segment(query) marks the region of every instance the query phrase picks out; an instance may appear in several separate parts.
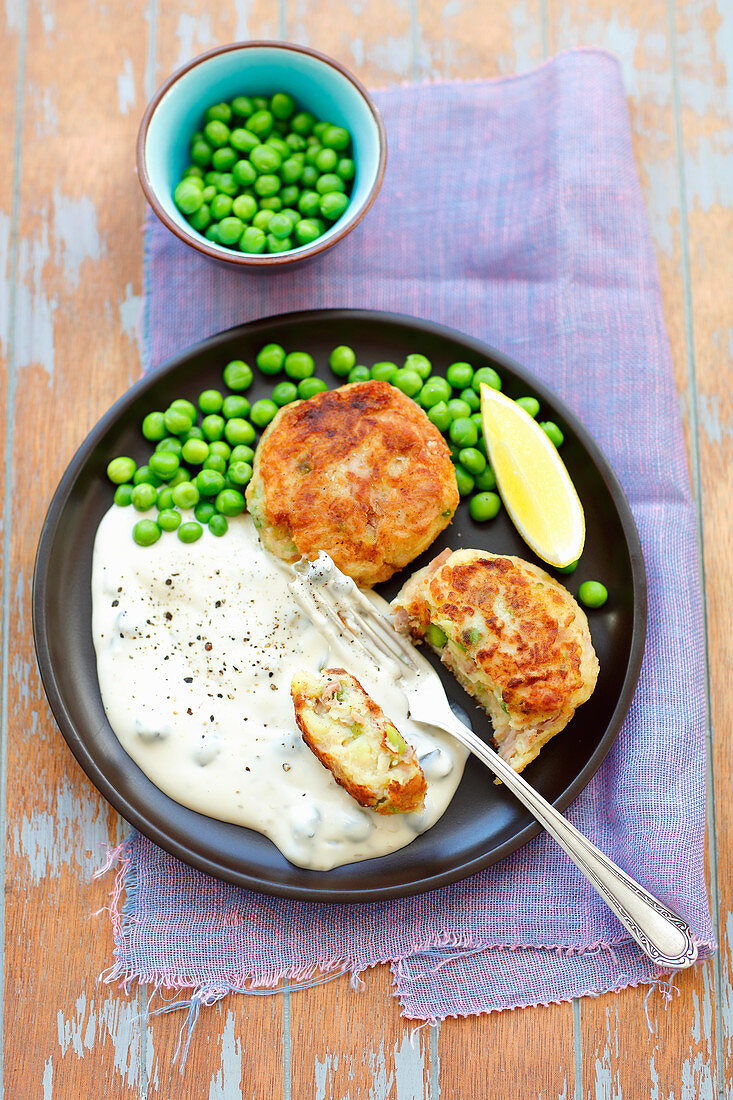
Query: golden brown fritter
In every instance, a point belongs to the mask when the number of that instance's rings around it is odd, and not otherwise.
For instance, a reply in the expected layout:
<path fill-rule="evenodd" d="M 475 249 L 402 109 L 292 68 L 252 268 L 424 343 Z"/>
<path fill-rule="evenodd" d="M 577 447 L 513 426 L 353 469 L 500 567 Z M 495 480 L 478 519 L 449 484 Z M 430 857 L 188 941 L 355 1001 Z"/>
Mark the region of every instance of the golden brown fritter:
<path fill-rule="evenodd" d="M 464 549 L 453 553 L 446 551 L 407 581 L 393 603 L 397 627 L 408 632 L 417 640 L 427 640 L 467 691 L 475 697 L 491 716 L 498 753 L 519 772 L 533 760 L 547 741 L 567 725 L 579 705 L 588 700 L 595 687 L 599 669 L 585 615 L 569 592 L 542 569 L 517 557 Z"/>
<path fill-rule="evenodd" d="M 363 806 L 374 809 L 379 814 L 409 813 L 423 808 L 427 786 L 414 750 L 354 677 L 341 668 L 330 668 L 316 674 L 300 671 L 293 677 L 291 688 L 296 720 L 307 745 L 342 786 Z"/>
<path fill-rule="evenodd" d="M 361 585 L 367 587 L 386 580 L 424 551 L 450 522 L 459 501 L 455 472 L 446 442 L 421 409 L 398 389 L 381 380 L 346 385 L 282 407 L 264 433 L 255 454 L 253 475 L 246 492 L 249 510 L 265 547 L 287 562 L 305 556 L 313 560 L 321 549 L 328 553 L 339 568 Z"/>

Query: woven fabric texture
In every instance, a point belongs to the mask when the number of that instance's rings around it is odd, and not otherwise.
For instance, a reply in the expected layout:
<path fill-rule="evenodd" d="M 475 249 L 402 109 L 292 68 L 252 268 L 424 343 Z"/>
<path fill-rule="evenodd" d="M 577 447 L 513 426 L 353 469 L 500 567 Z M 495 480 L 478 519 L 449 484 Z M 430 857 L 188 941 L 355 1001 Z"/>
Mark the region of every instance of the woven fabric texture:
<path fill-rule="evenodd" d="M 478 336 L 518 360 L 561 395 L 594 433 L 625 489 L 640 532 L 649 582 L 649 630 L 639 687 L 623 730 L 599 772 L 569 810 L 571 821 L 632 874 L 688 916 L 707 958 L 713 945 L 704 877 L 705 773 L 703 632 L 694 515 L 655 260 L 633 157 L 627 108 L 618 63 L 600 51 L 577 51 L 560 56 L 527 75 L 499 81 L 393 88 L 375 94 L 386 125 L 390 151 L 384 185 L 372 212 L 348 238 L 319 261 L 278 278 L 235 274 L 200 259 L 151 218 L 146 229 L 147 278 L 143 331 L 147 369 L 218 330 L 261 316 L 315 307 L 366 307 L 430 318 Z M 467 881 L 422 896 L 367 905 L 319 906 L 258 896 L 207 878 L 133 834 L 118 853 L 125 905 L 113 904 L 116 964 L 109 977 L 191 988 L 199 1004 L 252 984 L 272 986 L 284 975 L 306 981 L 320 969 L 359 973 L 379 961 L 391 962 L 403 1013 L 410 1018 L 434 1019 L 567 999 L 654 980 L 657 972 L 579 873 L 546 835 Z"/>

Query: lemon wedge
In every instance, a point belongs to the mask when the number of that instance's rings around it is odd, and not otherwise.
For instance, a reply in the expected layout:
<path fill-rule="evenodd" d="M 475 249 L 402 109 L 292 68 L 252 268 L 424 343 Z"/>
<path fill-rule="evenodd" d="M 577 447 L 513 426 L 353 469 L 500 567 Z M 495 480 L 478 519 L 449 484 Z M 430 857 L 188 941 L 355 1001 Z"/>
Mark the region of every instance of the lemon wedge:
<path fill-rule="evenodd" d="M 576 561 L 581 555 L 585 539 L 585 521 L 583 509 L 574 485 L 556 448 L 536 421 L 514 401 L 484 383 L 481 387 L 481 409 L 483 430 L 487 451 L 505 507 L 518 532 L 538 557 L 554 567 L 563 568 Z"/>

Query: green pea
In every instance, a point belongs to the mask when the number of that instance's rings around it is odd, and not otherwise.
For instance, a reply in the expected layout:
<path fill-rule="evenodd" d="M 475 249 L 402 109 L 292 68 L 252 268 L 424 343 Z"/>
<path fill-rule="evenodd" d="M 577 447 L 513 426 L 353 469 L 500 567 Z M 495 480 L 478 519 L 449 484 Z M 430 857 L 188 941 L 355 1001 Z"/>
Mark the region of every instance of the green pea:
<path fill-rule="evenodd" d="M 303 218 L 295 224 L 294 229 L 295 238 L 299 245 L 306 245 L 312 243 L 320 237 L 323 233 L 323 228 L 317 219 L 309 218 Z"/>
<path fill-rule="evenodd" d="M 606 588 L 602 583 L 595 581 L 586 581 L 579 586 L 578 593 L 578 598 L 583 605 L 589 608 L 600 608 L 605 604 L 608 598 L 608 592 Z"/>
<path fill-rule="evenodd" d="M 150 412 L 144 419 L 142 423 L 142 433 L 144 437 L 150 441 L 160 441 L 167 435 L 165 424 L 164 414 L 161 412 Z"/>
<path fill-rule="evenodd" d="M 349 204 L 349 197 L 334 191 L 331 191 L 322 195 L 319 207 L 321 215 L 331 221 L 335 221 L 342 216 Z"/>
<path fill-rule="evenodd" d="M 273 196 L 260 199 L 260 210 L 270 210 L 274 213 L 282 209 L 282 199 L 277 195 L 273 195 Z"/>
<path fill-rule="evenodd" d="M 313 134 L 319 141 L 325 130 L 332 124 L 326 121 L 321 120 L 316 122 L 313 127 Z"/>
<path fill-rule="evenodd" d="M 371 377 L 371 372 L 369 368 L 364 365 L 355 365 L 348 374 L 347 379 L 349 383 L 370 381 Z"/>
<path fill-rule="evenodd" d="M 227 145 L 230 137 L 230 129 L 222 120 L 214 119 L 207 123 L 204 128 L 204 132 L 206 139 L 211 146 L 215 148 L 221 148 Z"/>
<path fill-rule="evenodd" d="M 244 497 L 238 490 L 232 489 L 224 489 L 216 496 L 216 507 L 218 512 L 222 515 L 232 517 L 240 514 L 244 511 L 245 505 L 245 501 Z"/>
<path fill-rule="evenodd" d="M 168 482 L 167 485 L 171 490 L 178 485 L 190 480 L 188 473 L 182 468 L 180 468 Z"/>
<path fill-rule="evenodd" d="M 258 427 L 264 427 L 271 422 L 278 411 L 278 407 L 275 402 L 269 399 L 261 399 L 253 404 L 251 412 L 251 422 Z M 241 439 L 236 442 L 248 442 L 247 440 Z"/>
<path fill-rule="evenodd" d="M 224 458 L 228 461 L 231 455 L 231 448 L 225 441 L 212 441 L 209 445 L 210 456 L 217 455 Z"/>
<path fill-rule="evenodd" d="M 168 408 L 174 409 L 183 413 L 190 419 L 192 424 L 195 422 L 197 414 L 196 406 L 191 402 L 186 399 L 181 398 L 173 400 Z"/>
<path fill-rule="evenodd" d="M 302 190 L 297 205 L 300 212 L 307 220 L 320 213 L 320 196 L 315 190 Z"/>
<path fill-rule="evenodd" d="M 491 492 L 480 492 L 472 496 L 469 505 L 469 512 L 472 518 L 477 522 L 485 522 L 494 519 L 498 514 L 501 508 L 501 500 L 497 493 Z"/>
<path fill-rule="evenodd" d="M 305 166 L 300 182 L 302 188 L 309 192 L 319 193 L 315 191 L 315 186 L 319 177 L 318 170 L 311 164 Z M 320 195 L 319 197 L 319 210 L 320 208 Z"/>
<path fill-rule="evenodd" d="M 540 404 L 536 397 L 528 396 L 517 398 L 516 403 L 530 416 L 534 418 L 539 414 Z"/>
<path fill-rule="evenodd" d="M 201 536 L 203 532 L 203 527 L 197 522 L 189 521 L 180 525 L 178 529 L 178 538 L 184 543 L 192 543 L 198 540 Z"/>
<path fill-rule="evenodd" d="M 170 509 L 173 505 L 172 488 L 168 485 L 167 485 L 157 491 L 157 497 L 156 504 L 159 510 L 163 510 Z"/>
<path fill-rule="evenodd" d="M 244 231 L 244 224 L 240 218 L 232 216 L 224 218 L 219 224 L 219 238 L 221 243 L 228 246 L 238 243 Z"/>
<path fill-rule="evenodd" d="M 251 423 L 243 418 L 232 418 L 226 422 L 224 433 L 226 437 L 227 442 L 234 447 L 239 444 L 250 444 L 254 441 L 256 434 Z M 255 402 L 250 413 L 253 423 L 258 423 L 254 418 L 254 411 L 259 402 Z"/>
<path fill-rule="evenodd" d="M 203 440 L 204 436 L 202 429 L 196 425 L 192 425 L 192 426 L 183 438 L 181 437 L 184 442 L 190 439 Z"/>
<path fill-rule="evenodd" d="M 299 134 L 290 131 L 285 137 L 285 142 L 292 151 L 297 152 L 302 152 L 307 147 L 305 139 Z"/>
<path fill-rule="evenodd" d="M 222 406 L 223 401 L 223 397 L 220 391 L 212 389 L 201 392 L 198 401 L 199 408 L 205 415 L 219 412 Z"/>
<path fill-rule="evenodd" d="M 313 359 L 308 353 L 302 352 L 292 352 L 285 357 L 284 364 L 285 373 L 291 378 L 298 380 L 309 377 L 314 373 L 315 367 Z"/>
<path fill-rule="evenodd" d="M 298 391 L 295 383 L 283 381 L 274 387 L 272 394 L 272 400 L 280 407 L 290 403 L 298 398 Z"/>
<path fill-rule="evenodd" d="M 148 465 L 144 465 L 137 468 L 133 476 L 133 483 L 137 485 L 146 483 L 159 487 L 161 483 L 160 479 L 155 474 Z"/>
<path fill-rule="evenodd" d="M 248 417 L 250 410 L 250 402 L 244 397 L 238 394 L 233 394 L 224 399 L 222 410 L 222 415 L 227 419 Z"/>
<path fill-rule="evenodd" d="M 221 173 L 218 185 L 220 191 L 227 196 L 233 198 L 237 195 L 239 188 L 231 173 Z"/>
<path fill-rule="evenodd" d="M 131 496 L 131 502 L 135 509 L 139 511 L 146 511 L 154 506 L 157 501 L 157 495 L 155 487 L 148 483 L 142 483 L 137 485 L 132 489 Z"/>
<path fill-rule="evenodd" d="M 173 502 L 178 508 L 187 509 L 193 508 L 198 502 L 199 498 L 199 490 L 196 483 L 190 481 L 185 481 L 174 487 L 172 491 L 173 495 Z"/>
<path fill-rule="evenodd" d="M 279 239 L 283 239 L 289 236 L 292 230 L 292 223 L 289 217 L 283 213 L 274 213 L 272 218 L 269 223 L 268 231 Z"/>
<path fill-rule="evenodd" d="M 471 474 L 476 476 L 482 473 L 486 467 L 486 459 L 476 447 L 464 447 L 459 450 L 458 456 L 458 460 L 463 467 Z"/>
<path fill-rule="evenodd" d="M 209 501 L 201 501 L 194 507 L 194 516 L 197 521 L 202 524 L 207 524 L 216 511 L 215 506 Z"/>
<path fill-rule="evenodd" d="M 282 166 L 282 158 L 280 153 L 271 145 L 259 145 L 250 152 L 250 161 L 259 174 L 274 173 Z"/>
<path fill-rule="evenodd" d="M 232 147 L 227 146 L 214 151 L 211 158 L 213 169 L 226 173 L 231 171 L 238 159 L 238 153 Z"/>
<path fill-rule="evenodd" d="M 318 170 L 316 164 L 317 159 L 322 149 L 320 142 L 316 139 L 310 140 L 304 156 L 305 165 L 316 170 L 316 179 L 318 176 Z"/>
<path fill-rule="evenodd" d="M 271 343 L 264 346 L 257 355 L 256 362 L 259 369 L 266 375 L 274 375 L 280 372 L 283 368 L 285 362 L 286 356 L 285 350 L 279 344 Z"/>
<path fill-rule="evenodd" d="M 453 398 L 447 402 L 447 407 L 452 419 L 465 418 L 470 418 L 472 410 L 466 402 L 459 398 Z"/>
<path fill-rule="evenodd" d="M 544 422 L 540 422 L 540 426 L 547 436 L 558 449 L 564 441 L 564 437 L 563 433 L 557 424 L 551 421 L 546 421 Z"/>
<path fill-rule="evenodd" d="M 250 195 L 242 194 L 235 199 L 232 206 L 232 212 L 242 223 L 251 221 L 257 212 L 258 208 L 256 200 Z"/>
<path fill-rule="evenodd" d="M 300 189 L 295 185 L 288 185 L 282 189 L 279 194 L 284 208 L 290 208 L 296 206 L 300 195 Z M 298 221 L 302 215 L 296 212 Z"/>
<path fill-rule="evenodd" d="M 274 215 L 275 211 L 261 208 L 253 218 L 252 226 L 263 231 L 267 229 L 269 222 Z M 263 240 L 264 238 L 264 231 L 263 233 Z"/>
<path fill-rule="evenodd" d="M 291 224 L 291 228 L 295 226 L 295 224 L 301 220 L 300 215 L 296 209 L 284 207 L 282 208 L 281 215 L 289 220 Z"/>
<path fill-rule="evenodd" d="M 298 182 L 302 175 L 304 166 L 299 159 L 291 156 L 286 159 L 281 163 L 280 170 L 281 177 L 284 183 L 289 184 L 293 184 Z"/>
<path fill-rule="evenodd" d="M 269 198 L 275 196 L 280 189 L 281 185 L 281 181 L 279 177 L 273 174 L 264 174 L 257 177 L 253 186 L 256 193 L 262 198 Z"/>
<path fill-rule="evenodd" d="M 355 164 L 353 159 L 349 158 L 340 158 L 337 164 L 336 171 L 339 176 L 346 181 L 354 180 L 355 172 Z"/>
<path fill-rule="evenodd" d="M 257 176 L 257 172 L 251 163 L 247 160 L 238 160 L 232 168 L 232 175 L 239 187 L 243 188 L 252 186 Z"/>
<path fill-rule="evenodd" d="M 345 128 L 332 125 L 328 125 L 322 133 L 321 138 L 323 145 L 338 151 L 342 151 L 346 149 L 350 142 L 350 134 Z"/>
<path fill-rule="evenodd" d="M 217 470 L 203 469 L 195 476 L 195 483 L 193 487 L 197 493 L 197 500 L 193 503 L 198 503 L 199 495 L 202 497 L 214 497 L 224 488 L 225 480 L 223 473 Z"/>
<path fill-rule="evenodd" d="M 203 232 L 211 224 L 211 215 L 209 205 L 205 202 L 195 214 L 189 216 L 189 224 L 198 232 Z"/>
<path fill-rule="evenodd" d="M 452 442 L 462 448 L 473 448 L 477 442 L 478 436 L 478 431 L 474 422 L 465 417 L 459 417 L 452 422 L 449 429 L 449 436 Z"/>
<path fill-rule="evenodd" d="M 204 140 L 197 140 L 191 144 L 191 159 L 197 166 L 204 167 L 208 166 L 211 161 L 212 155 L 212 147 Z"/>
<path fill-rule="evenodd" d="M 274 235 L 268 233 L 266 238 L 267 244 L 267 248 L 270 253 L 279 253 L 288 251 L 293 248 L 293 243 L 291 237 L 279 238 Z"/>
<path fill-rule="evenodd" d="M 231 132 L 230 139 L 230 146 L 239 153 L 249 154 L 260 145 L 260 141 L 258 137 L 248 129 L 242 128 L 237 128 Z"/>
<path fill-rule="evenodd" d="M 270 100 L 270 109 L 273 115 L 277 119 L 290 119 L 295 110 L 295 103 L 292 97 L 286 93 L 275 93 Z"/>
<path fill-rule="evenodd" d="M 460 496 L 466 496 L 472 493 L 475 484 L 473 476 L 460 465 L 456 465 L 455 469 L 457 485 Z"/>
<path fill-rule="evenodd" d="M 203 203 L 203 198 L 200 189 L 195 186 L 193 180 L 186 179 L 180 182 L 175 189 L 174 194 L 174 201 L 183 214 L 189 215 L 193 214 L 200 208 Z"/>
<path fill-rule="evenodd" d="M 191 465 L 200 465 L 209 457 L 209 446 L 204 440 L 192 439 L 188 439 L 183 446 L 182 455 L 185 462 Z"/>
<path fill-rule="evenodd" d="M 580 559 L 577 560 L 564 567 L 556 568 L 559 573 L 566 575 L 572 574 L 577 569 Z"/>
<path fill-rule="evenodd" d="M 217 513 L 215 513 L 208 521 L 208 528 L 211 534 L 217 537 L 221 537 L 226 534 L 228 527 L 228 522 L 225 516 Z"/>
<path fill-rule="evenodd" d="M 225 384 L 229 389 L 240 392 L 248 389 L 252 383 L 253 379 L 253 373 L 252 369 L 248 364 L 241 360 L 233 360 L 226 365 L 223 372 L 223 379 Z"/>
<path fill-rule="evenodd" d="M 453 418 L 446 402 L 442 401 L 428 409 L 428 418 L 440 432 L 444 432 L 448 430 Z"/>
<path fill-rule="evenodd" d="M 481 367 L 475 373 L 471 384 L 473 389 L 480 394 L 480 387 L 483 382 L 495 390 L 501 390 L 502 386 L 501 380 L 497 372 L 492 367 Z"/>
<path fill-rule="evenodd" d="M 356 364 L 356 355 L 352 348 L 345 345 L 340 345 L 333 349 L 329 358 L 329 364 L 333 373 L 339 376 L 346 376 L 349 372 Z"/>
<path fill-rule="evenodd" d="M 197 178 L 202 179 L 204 174 L 201 166 L 193 164 L 187 168 L 183 174 L 183 178 Z M 200 140 L 201 135 L 195 139 Z"/>
<path fill-rule="evenodd" d="M 149 519 L 145 519 L 137 522 L 133 528 L 133 538 L 136 543 L 141 546 L 149 546 L 154 544 L 161 536 L 161 530 L 157 523 Z"/>
<path fill-rule="evenodd" d="M 210 414 L 203 419 L 201 426 L 205 439 L 210 442 L 221 439 L 224 434 L 225 420 L 220 414 Z"/>
<path fill-rule="evenodd" d="M 315 159 L 315 165 L 320 173 L 334 173 L 338 163 L 338 155 L 336 151 L 332 149 L 323 147 L 317 153 Z"/>
<path fill-rule="evenodd" d="M 229 461 L 232 463 L 243 461 L 252 464 L 254 457 L 254 451 L 249 445 L 237 445 L 232 449 Z"/>
<path fill-rule="evenodd" d="M 397 365 L 388 361 L 375 363 L 371 369 L 370 375 L 372 379 L 391 382 L 394 377 L 397 373 L 398 369 Z"/>
<path fill-rule="evenodd" d="M 231 105 L 232 112 L 236 115 L 242 118 L 247 118 L 253 113 L 254 109 L 250 98 L 246 96 L 237 96 L 232 100 Z"/>
<path fill-rule="evenodd" d="M 132 480 L 136 472 L 136 463 L 130 457 L 119 457 L 110 461 L 106 470 L 109 480 L 114 484 L 119 485 Z"/>
<path fill-rule="evenodd" d="M 205 231 L 204 235 L 210 242 L 218 244 L 219 243 L 218 234 L 218 224 L 211 224 Z"/>
<path fill-rule="evenodd" d="M 451 388 L 447 381 L 443 378 L 437 376 L 432 378 L 428 379 L 422 389 L 420 395 L 420 403 L 424 408 L 429 409 L 441 402 L 445 402 L 451 393 Z"/>
<path fill-rule="evenodd" d="M 164 509 L 159 512 L 157 521 L 162 530 L 168 532 L 174 531 L 181 524 L 181 513 L 174 509 Z"/>
<path fill-rule="evenodd" d="M 204 461 L 202 465 L 202 469 L 211 469 L 223 474 L 226 472 L 227 466 L 227 460 L 223 455 L 209 454 Z"/>
<path fill-rule="evenodd" d="M 218 194 L 209 205 L 211 215 L 213 219 L 219 223 L 230 215 L 233 205 L 233 201 L 230 196 L 223 194 Z"/>
<path fill-rule="evenodd" d="M 459 399 L 464 401 L 469 407 L 472 413 L 477 413 L 480 408 L 480 399 L 476 391 L 471 388 L 467 388 L 459 393 Z"/>
<path fill-rule="evenodd" d="M 132 494 L 134 490 L 133 486 L 129 484 L 121 484 L 117 486 L 114 495 L 114 503 L 122 507 L 130 506 L 132 499 Z"/>
<path fill-rule="evenodd" d="M 245 122 L 245 127 L 262 140 L 273 130 L 274 120 L 273 116 L 269 110 L 264 109 L 255 111 Z"/>
<path fill-rule="evenodd" d="M 487 464 L 481 473 L 477 474 L 475 479 L 476 485 L 476 489 L 482 492 L 489 491 L 493 491 L 496 487 L 496 479 L 492 468 Z"/>
<path fill-rule="evenodd" d="M 149 463 L 149 467 L 157 477 L 164 481 L 168 481 L 175 473 L 179 467 L 179 460 L 178 456 L 170 452 L 155 452 L 150 456 Z M 185 444 L 183 450 L 185 453 Z"/>
<path fill-rule="evenodd" d="M 222 174 L 215 171 L 209 171 L 205 173 L 204 178 L 205 185 L 209 186 L 213 186 L 218 189 L 218 187 Z"/>
<path fill-rule="evenodd" d="M 302 135 L 310 134 L 316 121 L 315 117 L 310 112 L 299 112 L 293 118 L 291 122 L 292 131 L 297 134 Z"/>
<path fill-rule="evenodd" d="M 182 444 L 179 438 L 172 436 L 167 436 L 156 444 L 155 452 L 168 451 L 175 454 L 180 457 L 182 450 Z"/>
<path fill-rule="evenodd" d="M 318 393 L 326 391 L 328 388 L 327 384 L 321 379 L 314 377 L 309 377 L 302 380 L 298 383 L 298 394 L 301 399 L 306 400 Z"/>
<path fill-rule="evenodd" d="M 212 106 L 207 109 L 205 117 L 207 121 L 218 120 L 226 123 L 230 121 L 232 113 L 231 107 L 226 102 L 221 102 Z"/>
<path fill-rule="evenodd" d="M 246 462 L 236 462 L 230 464 L 228 468 L 228 476 L 231 482 L 238 485 L 247 485 L 252 476 L 252 467 L 250 463 Z"/>
<path fill-rule="evenodd" d="M 415 371 L 423 381 L 428 378 L 432 370 L 432 365 L 429 359 L 422 354 L 412 353 L 405 358 L 404 369 Z"/>
<path fill-rule="evenodd" d="M 345 183 L 339 176 L 334 173 L 326 173 L 320 176 L 316 184 L 316 191 L 322 196 L 326 194 L 336 192 L 341 193 L 345 191 Z"/>
<path fill-rule="evenodd" d="M 392 384 L 408 396 L 414 396 L 422 389 L 422 378 L 417 372 L 409 369 L 403 368 L 396 373 L 392 379 Z"/>
<path fill-rule="evenodd" d="M 435 624 L 431 623 L 428 626 L 427 634 L 429 643 L 436 649 L 442 649 L 445 645 L 447 641 L 447 636 L 443 630 Z"/>

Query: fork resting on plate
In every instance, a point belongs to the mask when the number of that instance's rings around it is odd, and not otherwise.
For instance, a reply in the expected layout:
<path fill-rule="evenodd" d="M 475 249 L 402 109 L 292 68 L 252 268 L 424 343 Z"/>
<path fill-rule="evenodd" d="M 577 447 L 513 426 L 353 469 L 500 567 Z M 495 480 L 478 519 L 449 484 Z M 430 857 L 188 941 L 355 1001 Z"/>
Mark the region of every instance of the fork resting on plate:
<path fill-rule="evenodd" d="M 410 718 L 446 731 L 485 764 L 542 824 L 605 901 L 650 959 L 659 967 L 681 969 L 694 963 L 699 951 L 687 922 L 642 887 L 590 842 L 519 774 L 453 713 L 440 680 L 432 666 L 355 585 L 352 580 L 340 572 L 328 555 L 322 551 L 313 563 L 304 558 L 293 566 L 294 578 L 289 584 L 295 598 L 316 628 L 328 634 L 334 628 L 343 637 L 356 644 L 359 654 L 382 669 L 392 669 L 395 681 L 408 700 Z"/>

